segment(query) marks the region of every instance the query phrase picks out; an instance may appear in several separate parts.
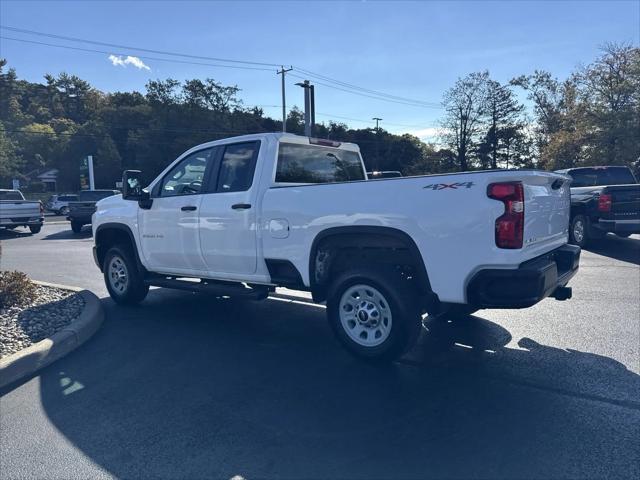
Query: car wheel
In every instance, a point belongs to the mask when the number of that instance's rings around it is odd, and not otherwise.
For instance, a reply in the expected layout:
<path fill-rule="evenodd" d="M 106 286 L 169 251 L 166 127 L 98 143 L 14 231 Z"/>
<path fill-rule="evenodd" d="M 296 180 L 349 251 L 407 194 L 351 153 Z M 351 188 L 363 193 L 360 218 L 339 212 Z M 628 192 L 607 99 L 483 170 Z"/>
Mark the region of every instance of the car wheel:
<path fill-rule="evenodd" d="M 144 283 L 144 279 L 129 249 L 123 246 L 116 246 L 109 249 L 105 256 L 103 266 L 103 271 L 106 287 L 111 297 L 116 303 L 128 305 L 139 303 L 145 298 L 149 290 L 149 286 Z"/>
<path fill-rule="evenodd" d="M 68 215 L 69 211 L 69 207 L 65 206 L 59 210 L 59 214 L 63 216 L 64 216 Z"/>
<path fill-rule="evenodd" d="M 331 327 L 338 339 L 352 354 L 367 360 L 377 362 L 388 362 L 398 359 L 413 346 L 422 328 L 421 316 L 417 298 L 410 285 L 393 270 L 361 268 L 348 271 L 341 274 L 330 285 L 327 303 L 327 315 Z"/>
<path fill-rule="evenodd" d="M 77 234 L 81 233 L 83 225 L 81 223 L 77 222 L 71 222 L 71 228 L 73 232 Z"/>
<path fill-rule="evenodd" d="M 38 234 L 41 230 L 42 226 L 41 225 L 37 225 L 35 226 L 29 226 L 29 231 L 30 229 L 31 234 Z"/>
<path fill-rule="evenodd" d="M 589 233 L 587 220 L 585 216 L 580 214 L 574 217 L 571 222 L 570 229 L 570 242 L 583 248 L 588 244 L 589 240 Z"/>

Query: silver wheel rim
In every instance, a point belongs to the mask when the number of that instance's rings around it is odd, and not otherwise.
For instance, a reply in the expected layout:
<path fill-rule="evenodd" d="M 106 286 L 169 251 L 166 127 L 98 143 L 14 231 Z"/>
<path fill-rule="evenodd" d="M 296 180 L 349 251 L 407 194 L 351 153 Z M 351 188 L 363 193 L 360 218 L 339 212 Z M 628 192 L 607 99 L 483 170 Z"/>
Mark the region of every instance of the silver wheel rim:
<path fill-rule="evenodd" d="M 63 215 L 67 215 L 69 211 L 68 207 L 63 207 L 61 210 L 61 214 Z"/>
<path fill-rule="evenodd" d="M 128 286 L 128 273 L 127 268 L 122 258 L 118 256 L 114 256 L 109 263 L 108 276 L 110 284 L 113 290 L 120 294 L 124 294 Z"/>
<path fill-rule="evenodd" d="M 364 347 L 374 347 L 383 343 L 389 336 L 392 326 L 392 315 L 390 305 L 384 296 L 376 289 L 368 285 L 358 284 L 350 287 L 343 293 L 339 305 L 339 310 L 341 325 L 351 340 Z"/>
<path fill-rule="evenodd" d="M 581 220 L 577 220 L 574 224 L 573 231 L 573 235 L 576 242 L 582 242 L 584 237 L 584 225 L 582 221 Z"/>

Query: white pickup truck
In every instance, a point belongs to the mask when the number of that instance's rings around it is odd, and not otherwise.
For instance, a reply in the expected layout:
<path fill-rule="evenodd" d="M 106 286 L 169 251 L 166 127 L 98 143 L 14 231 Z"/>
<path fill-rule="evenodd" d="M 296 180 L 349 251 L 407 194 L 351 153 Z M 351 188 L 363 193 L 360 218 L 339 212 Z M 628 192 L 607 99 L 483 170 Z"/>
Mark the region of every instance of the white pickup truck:
<path fill-rule="evenodd" d="M 14 190 L 0 189 L 0 228 L 11 229 L 11 230 L 20 226 L 28 227 L 31 233 L 35 234 L 39 233 L 44 222 L 44 207 L 40 201 L 27 201 L 19 190 Z"/>
<path fill-rule="evenodd" d="M 326 301 L 329 321 L 338 338 L 351 352 L 368 359 L 392 361 L 411 347 L 421 328 L 421 314 L 442 315 L 466 314 L 482 308 L 526 308 L 549 296 L 561 300 L 571 298 L 571 289 L 565 286 L 578 269 L 580 247 L 567 245 L 570 208 L 569 177 L 542 171 L 493 171 L 369 180 L 357 145 L 277 133 L 242 136 L 208 143 L 192 148 L 169 165 L 146 189 L 142 189 L 139 171 L 126 171 L 123 177 L 124 193 L 99 201 L 93 218 L 94 256 L 113 299 L 119 303 L 135 303 L 144 300 L 150 285 L 200 291 L 219 295 L 261 299 L 279 286 L 311 292 L 315 302 Z"/>

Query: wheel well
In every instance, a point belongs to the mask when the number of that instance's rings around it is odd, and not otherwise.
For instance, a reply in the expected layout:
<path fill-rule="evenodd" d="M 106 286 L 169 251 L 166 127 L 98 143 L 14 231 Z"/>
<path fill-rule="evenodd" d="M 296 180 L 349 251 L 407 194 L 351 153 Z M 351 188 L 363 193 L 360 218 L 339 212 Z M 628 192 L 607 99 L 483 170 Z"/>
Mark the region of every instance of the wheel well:
<path fill-rule="evenodd" d="M 103 225 L 98 228 L 95 236 L 96 256 L 101 270 L 105 257 L 108 250 L 115 245 L 122 245 L 130 249 L 134 256 L 139 267 L 142 267 L 138 255 L 132 235 L 128 227 L 117 225 L 111 226 L 107 225 Z"/>
<path fill-rule="evenodd" d="M 414 241 L 405 233 L 389 227 L 341 227 L 320 233 L 314 241 L 311 251 L 309 266 L 309 275 L 312 294 L 315 301 L 325 301 L 331 279 L 342 272 L 359 265 L 373 266 L 378 265 L 396 268 L 403 277 L 413 282 L 420 296 L 424 297 L 427 307 L 437 301 L 437 297 L 433 294 L 423 259 Z"/>

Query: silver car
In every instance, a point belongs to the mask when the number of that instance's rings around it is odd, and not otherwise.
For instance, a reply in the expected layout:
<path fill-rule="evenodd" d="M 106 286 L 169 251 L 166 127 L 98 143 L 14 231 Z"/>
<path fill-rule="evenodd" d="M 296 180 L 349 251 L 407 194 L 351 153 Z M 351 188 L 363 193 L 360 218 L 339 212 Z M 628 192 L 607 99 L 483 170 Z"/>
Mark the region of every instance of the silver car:
<path fill-rule="evenodd" d="M 60 195 L 52 195 L 48 200 L 45 206 L 46 210 L 57 214 L 66 216 L 69 212 L 69 202 L 76 201 L 78 200 L 78 195 L 74 194 L 62 194 Z"/>

